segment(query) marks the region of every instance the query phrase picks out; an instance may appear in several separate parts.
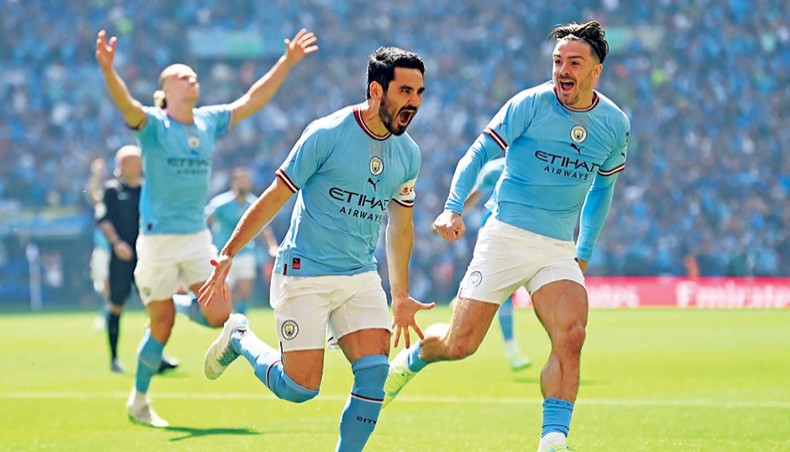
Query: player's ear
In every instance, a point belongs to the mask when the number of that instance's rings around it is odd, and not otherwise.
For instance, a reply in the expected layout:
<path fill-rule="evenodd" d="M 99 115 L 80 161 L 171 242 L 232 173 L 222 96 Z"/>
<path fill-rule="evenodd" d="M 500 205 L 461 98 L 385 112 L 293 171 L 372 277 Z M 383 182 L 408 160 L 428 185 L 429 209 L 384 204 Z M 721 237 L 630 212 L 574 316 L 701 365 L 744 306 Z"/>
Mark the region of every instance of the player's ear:
<path fill-rule="evenodd" d="M 600 77 L 601 73 L 602 73 L 603 67 L 602 63 L 598 63 L 594 69 L 593 73 L 595 77 L 596 78 Z"/>
<path fill-rule="evenodd" d="M 378 81 L 374 81 L 370 83 L 369 88 L 370 95 L 372 100 L 380 101 L 383 95 L 383 87 Z"/>

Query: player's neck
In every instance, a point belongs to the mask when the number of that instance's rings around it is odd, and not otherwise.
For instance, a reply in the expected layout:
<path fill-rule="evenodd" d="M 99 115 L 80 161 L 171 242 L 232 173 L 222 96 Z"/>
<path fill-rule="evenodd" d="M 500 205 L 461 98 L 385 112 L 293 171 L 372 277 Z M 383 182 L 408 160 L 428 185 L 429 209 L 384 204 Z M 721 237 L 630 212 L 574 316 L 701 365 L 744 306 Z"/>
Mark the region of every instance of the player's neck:
<path fill-rule="evenodd" d="M 595 102 L 597 97 L 594 92 L 595 91 L 591 90 L 587 93 L 581 93 L 579 96 L 579 100 L 574 104 L 565 106 L 573 110 L 588 110 L 592 107 Z"/>
<path fill-rule="evenodd" d="M 378 105 L 371 105 L 371 101 L 370 100 L 360 106 L 361 118 L 370 132 L 379 137 L 384 137 L 388 135 L 389 131 L 381 120 L 379 113 L 379 109 Z"/>
<path fill-rule="evenodd" d="M 135 176 L 129 177 L 131 176 L 122 175 L 118 177 L 124 185 L 131 187 L 136 187 L 140 185 L 141 177 Z"/>
<path fill-rule="evenodd" d="M 180 123 L 189 124 L 193 123 L 194 121 L 193 111 L 194 105 L 185 103 L 175 103 L 172 105 L 167 105 L 167 113 L 171 118 Z"/>

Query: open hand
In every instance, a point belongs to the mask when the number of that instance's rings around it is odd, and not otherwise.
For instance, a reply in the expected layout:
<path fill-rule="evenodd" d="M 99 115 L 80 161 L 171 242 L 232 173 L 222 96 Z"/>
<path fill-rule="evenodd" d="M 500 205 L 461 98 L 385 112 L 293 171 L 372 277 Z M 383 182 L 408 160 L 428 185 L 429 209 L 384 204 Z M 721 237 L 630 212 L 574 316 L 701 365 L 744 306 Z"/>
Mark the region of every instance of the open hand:
<path fill-rule="evenodd" d="M 393 321 L 392 326 L 395 330 L 394 348 L 398 346 L 401 336 L 403 336 L 406 348 L 410 347 L 411 343 L 410 332 L 411 327 L 420 339 L 424 338 L 423 333 L 416 322 L 415 316 L 418 311 L 423 310 L 429 310 L 435 307 L 435 303 L 422 303 L 409 296 L 404 298 L 394 299 L 392 304 L 393 316 Z"/>
<path fill-rule="evenodd" d="M 214 267 L 208 280 L 203 284 L 199 290 L 199 295 L 198 302 L 207 307 L 218 294 L 223 301 L 228 301 L 228 289 L 226 281 L 228 273 L 232 265 L 232 258 L 225 255 L 221 255 L 216 259 L 212 259 L 210 262 Z"/>
<path fill-rule="evenodd" d="M 287 59 L 293 63 L 296 63 L 300 61 L 306 56 L 317 51 L 319 47 L 315 45 L 318 39 L 313 32 L 309 32 L 303 28 L 295 35 L 293 39 L 285 39 L 284 41 L 286 48 L 285 54 Z"/>
<path fill-rule="evenodd" d="M 100 66 L 104 69 L 111 68 L 113 65 L 117 40 L 115 36 L 111 37 L 107 42 L 107 34 L 105 30 L 100 30 L 97 36 L 96 45 L 96 58 Z"/>

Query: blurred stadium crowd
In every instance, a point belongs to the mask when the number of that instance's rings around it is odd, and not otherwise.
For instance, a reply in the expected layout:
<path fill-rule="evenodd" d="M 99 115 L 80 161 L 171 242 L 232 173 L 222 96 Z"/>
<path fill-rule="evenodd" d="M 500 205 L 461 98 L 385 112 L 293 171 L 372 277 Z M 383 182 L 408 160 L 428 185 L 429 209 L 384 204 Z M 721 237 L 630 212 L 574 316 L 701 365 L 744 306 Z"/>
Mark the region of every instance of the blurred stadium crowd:
<path fill-rule="evenodd" d="M 95 36 L 100 27 L 119 37 L 117 67 L 138 99 L 149 104 L 161 69 L 172 61 L 193 65 L 201 79 L 203 104 L 228 102 L 240 96 L 280 53 L 282 40 L 304 26 L 318 34 L 321 50 L 297 67 L 270 105 L 221 140 L 214 160 L 213 193 L 226 190 L 231 169 L 240 165 L 253 169 L 257 191 L 263 189 L 305 126 L 315 118 L 364 99 L 366 57 L 378 46 L 392 44 L 418 51 L 428 63 L 426 100 L 409 131 L 423 150 L 423 170 L 417 186 L 416 243 L 411 284 L 417 297 L 442 300 L 451 297 L 468 261 L 475 234 L 450 246 L 431 234 L 430 223 L 441 210 L 457 160 L 504 101 L 522 89 L 550 78 L 550 29 L 554 24 L 596 18 L 607 27 L 611 48 L 599 89 L 625 109 L 633 125 L 627 170 L 620 177 L 612 211 L 588 271 L 600 275 L 790 275 L 790 2 L 774 0 L 667 0 L 648 2 L 609 0 L 551 2 L 457 1 L 267 0 L 153 2 L 105 0 L 7 0 L 0 3 L 0 96 L 6 103 L 0 114 L 0 214 L 5 219 L 50 212 L 89 212 L 83 191 L 93 157 L 110 157 L 118 147 L 134 140 L 109 100 L 94 58 Z M 18 257 L 12 250 L 21 231 L 0 227 L 5 239 L 0 266 Z M 92 225 L 87 221 L 83 232 L 87 245 L 78 261 L 87 263 Z M 279 215 L 273 227 L 280 238 L 288 225 L 288 215 Z"/>

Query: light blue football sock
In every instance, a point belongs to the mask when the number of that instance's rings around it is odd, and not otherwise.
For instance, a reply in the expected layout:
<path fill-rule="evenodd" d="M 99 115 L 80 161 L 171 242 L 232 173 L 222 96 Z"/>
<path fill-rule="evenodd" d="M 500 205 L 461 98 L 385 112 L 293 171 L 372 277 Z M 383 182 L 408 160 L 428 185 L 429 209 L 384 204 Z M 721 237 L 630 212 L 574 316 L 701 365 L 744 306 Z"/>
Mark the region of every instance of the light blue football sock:
<path fill-rule="evenodd" d="M 429 364 L 421 358 L 420 355 L 421 343 L 418 342 L 415 346 L 413 346 L 408 350 L 407 363 L 409 369 L 413 372 L 418 372 Z"/>
<path fill-rule="evenodd" d="M 144 394 L 148 391 L 152 377 L 157 373 L 162 362 L 164 345 L 155 339 L 150 334 L 150 329 L 146 329 L 145 333 L 138 348 L 138 363 L 135 378 L 135 387 L 138 393 Z"/>
<path fill-rule="evenodd" d="M 351 452 L 362 451 L 376 425 L 384 398 L 384 383 L 387 377 L 389 366 L 386 355 L 370 355 L 358 359 L 352 363 L 352 371 L 355 377 L 354 384 L 342 414 L 339 428 L 340 434 L 336 450 L 340 452 Z"/>
<path fill-rule="evenodd" d="M 498 319 L 503 337 L 506 342 L 514 339 L 513 324 L 513 311 L 512 294 L 500 307 L 498 311 Z"/>
<path fill-rule="evenodd" d="M 174 294 L 173 299 L 175 307 L 177 313 L 185 315 L 194 322 L 204 326 L 210 326 L 208 321 L 200 310 L 200 306 L 197 298 L 189 295 Z"/>
<path fill-rule="evenodd" d="M 565 400 L 554 398 L 546 398 L 543 404 L 543 416 L 542 437 L 548 433 L 553 432 L 559 432 L 567 436 L 569 431 L 574 404 Z"/>
<path fill-rule="evenodd" d="M 306 388 L 293 381 L 283 370 L 280 353 L 255 336 L 251 331 L 247 330 L 242 333 L 234 332 L 231 338 L 231 343 L 234 350 L 245 357 L 252 366 L 256 377 L 268 387 L 275 395 L 281 399 L 297 403 L 301 403 L 310 400 L 318 395 L 319 391 Z"/>

